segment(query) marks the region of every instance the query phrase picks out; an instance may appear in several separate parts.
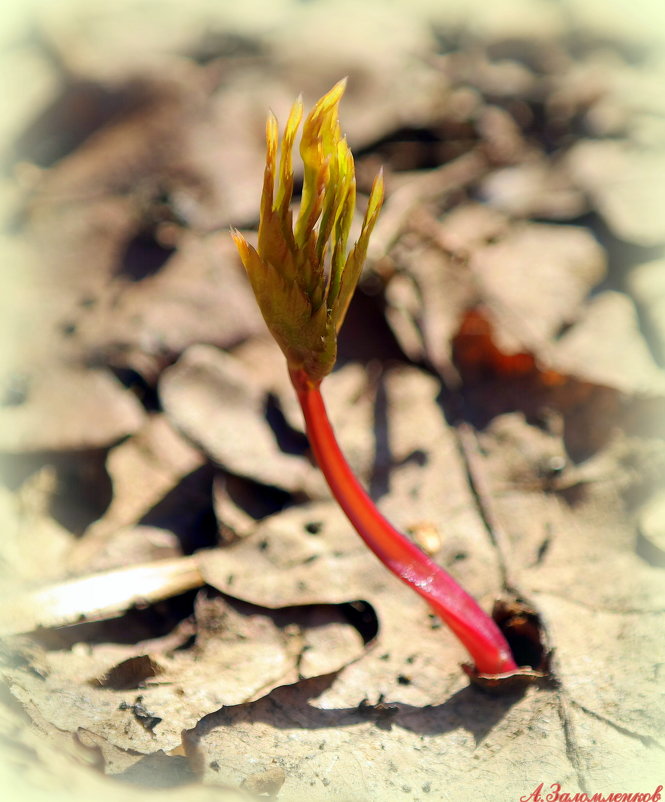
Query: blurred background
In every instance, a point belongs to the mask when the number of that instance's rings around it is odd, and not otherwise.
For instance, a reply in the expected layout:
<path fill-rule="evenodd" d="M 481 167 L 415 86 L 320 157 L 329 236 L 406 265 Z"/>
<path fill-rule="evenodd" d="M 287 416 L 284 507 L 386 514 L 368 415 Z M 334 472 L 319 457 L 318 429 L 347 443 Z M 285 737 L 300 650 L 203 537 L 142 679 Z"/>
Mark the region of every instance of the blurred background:
<path fill-rule="evenodd" d="M 314 475 L 265 451 L 246 456 L 210 435 L 208 391 L 188 375 L 167 374 L 197 344 L 211 345 L 253 366 L 267 401 L 242 395 L 241 405 L 265 418 L 283 454 L 302 461 L 307 447 L 263 325 L 228 238 L 229 227 L 255 232 L 262 179 L 265 113 L 271 108 L 282 123 L 299 93 L 308 107 L 342 76 L 350 78 L 340 114 L 356 160 L 360 212 L 379 166 L 386 172 L 387 201 L 373 239 L 366 271 L 340 343 L 340 367 L 360 364 L 371 375 L 408 362 L 441 382 L 446 418 L 482 429 L 501 414 L 518 411 L 531 421 L 552 408 L 560 418 L 565 463 L 579 471 L 600 453 L 610 466 L 618 429 L 640 448 L 630 498 L 642 554 L 652 567 L 665 563 L 665 504 L 662 493 L 665 377 L 665 12 L 659 0 L 475 0 L 360 2 L 313 0 L 38 2 L 9 1 L 0 12 L 0 79 L 2 86 L 0 208 L 4 222 L 0 256 L 0 567 L 4 598 L 68 577 L 166 558 L 180 558 L 242 538 L 256 521 L 322 493 Z M 11 751 L 7 780 L 16 795 L 45 796 L 52 775 L 61 793 L 117 796 L 116 786 L 58 767 L 58 751 L 21 734 L 23 752 L 41 767 L 28 782 Z M 50 730 L 9 696 L 4 736 L 11 743 L 26 724 Z M 179 603 L 159 613 L 163 630 L 192 611 L 193 597 L 183 585 Z M 24 624 L 6 607 L 10 635 L 49 625 L 40 615 Z M 360 442 L 359 471 L 379 491 L 382 467 L 364 465 Z M 187 773 L 192 800 L 209 793 Z M 154 621 L 130 624 L 155 637 Z M 188 369 L 203 370 L 198 351 Z M 226 376 L 229 399 L 238 387 Z"/>

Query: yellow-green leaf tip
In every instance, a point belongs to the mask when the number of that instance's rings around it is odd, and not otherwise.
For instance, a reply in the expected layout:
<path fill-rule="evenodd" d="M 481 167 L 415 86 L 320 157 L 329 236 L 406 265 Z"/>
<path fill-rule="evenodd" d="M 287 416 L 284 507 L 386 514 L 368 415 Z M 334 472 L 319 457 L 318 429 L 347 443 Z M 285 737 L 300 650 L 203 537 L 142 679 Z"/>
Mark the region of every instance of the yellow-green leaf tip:
<path fill-rule="evenodd" d="M 300 98 L 294 103 L 285 126 L 280 148 L 277 120 L 270 114 L 266 126 L 267 149 L 258 238 L 258 249 L 253 248 L 236 230 L 232 235 L 268 328 L 284 353 L 291 370 L 304 370 L 313 381 L 319 381 L 332 370 L 336 358 L 337 337 L 364 264 L 369 238 L 383 202 L 383 181 L 381 173 L 375 178 L 358 242 L 348 251 L 347 245 L 356 202 L 355 172 L 353 157 L 339 126 L 338 109 L 347 84 L 344 78 L 316 102 L 304 121 L 299 151 L 304 165 L 303 187 L 299 211 L 294 224 L 292 204 L 294 181 L 292 154 L 295 138 L 303 116 L 303 107 Z"/>

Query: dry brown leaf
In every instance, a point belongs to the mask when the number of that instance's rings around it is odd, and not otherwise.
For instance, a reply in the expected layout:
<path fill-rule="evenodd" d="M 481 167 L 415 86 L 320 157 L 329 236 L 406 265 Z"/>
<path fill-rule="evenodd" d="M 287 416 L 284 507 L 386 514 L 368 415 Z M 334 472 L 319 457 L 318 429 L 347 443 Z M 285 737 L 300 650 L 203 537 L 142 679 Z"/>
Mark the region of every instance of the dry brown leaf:
<path fill-rule="evenodd" d="M 208 455 L 230 472 L 292 492 L 303 491 L 321 494 L 324 485 L 316 469 L 300 457 L 283 452 L 279 447 L 276 438 L 265 417 L 267 397 L 250 372 L 234 357 L 210 346 L 192 346 L 175 365 L 164 372 L 160 381 L 160 396 L 166 413 L 173 424 L 201 446 Z"/>
<path fill-rule="evenodd" d="M 608 291 L 594 297 L 587 305 L 577 324 L 564 333 L 551 350 L 547 362 L 557 371 L 601 385 L 611 387 L 625 394 L 662 396 L 665 391 L 665 371 L 656 364 L 640 329 L 635 308 L 629 297 L 621 293 Z"/>
<path fill-rule="evenodd" d="M 228 347 L 264 330 L 264 325 L 228 234 L 224 233 L 202 237 L 192 234 L 179 234 L 177 247 L 153 275 L 147 275 L 138 281 L 121 276 L 110 283 L 94 305 L 80 311 L 74 319 L 76 327 L 76 341 L 85 352 L 114 365 L 133 368 L 152 382 L 161 368 L 193 343 L 210 342 L 222 347 Z M 148 240 L 143 263 L 149 263 L 151 248 Z"/>
<path fill-rule="evenodd" d="M 134 787 L 128 782 L 118 785 L 100 773 L 101 766 L 108 764 L 120 771 L 145 760 L 140 754 L 120 750 L 104 739 L 81 728 L 74 733 L 60 731 L 40 716 L 35 709 L 30 710 L 33 718 L 29 721 L 20 704 L 16 702 L 11 706 L 4 704 L 0 709 L 0 730 L 4 736 L 0 764 L 0 780 L 6 798 L 11 800 L 27 798 L 35 802 L 57 801 L 68 802 L 74 794 L 83 799 L 93 798 L 102 802 L 117 802 L 119 795 L 130 802 L 143 802 L 147 799 L 182 800 L 183 783 L 187 783 L 187 799 L 196 802 L 248 802 L 251 798 L 242 792 L 219 788 L 207 789 L 192 782 L 191 770 L 184 769 L 169 772 L 164 764 L 166 756 L 161 754 L 160 775 L 148 782 L 149 787 Z M 158 782 L 160 777 L 169 779 L 167 783 Z M 146 779 L 135 775 L 139 784 Z"/>
<path fill-rule="evenodd" d="M 630 290 L 641 312 L 645 315 L 653 341 L 652 345 L 657 355 L 662 358 L 665 353 L 665 260 L 658 260 L 637 266 L 629 273 L 627 281 Z"/>
<path fill-rule="evenodd" d="M 330 413 L 335 421 L 337 430 L 344 439 L 346 455 L 355 472 L 363 479 L 369 480 L 373 473 L 386 468 L 379 464 L 384 455 L 372 454 L 373 403 L 377 389 L 359 365 L 347 364 L 327 378 L 324 392 Z M 253 340 L 234 350 L 234 354 L 252 375 L 257 387 L 262 387 L 269 392 L 279 416 L 283 414 L 284 420 L 277 419 L 274 423 L 293 445 L 309 450 L 303 429 L 303 418 L 281 353 L 273 341 Z M 243 537 L 255 531 L 257 522 L 284 506 L 286 499 L 275 490 L 231 474 L 226 473 L 216 476 L 213 485 L 213 496 L 215 511 L 223 538 L 230 541 L 237 537 Z M 322 487 L 322 495 L 328 495 L 328 491 Z"/>
<path fill-rule="evenodd" d="M 260 489 L 248 481 L 230 474 L 222 473 L 213 479 L 213 506 L 221 537 L 223 542 L 231 542 L 237 538 L 246 536 L 255 530 L 256 521 L 265 516 L 271 511 L 269 503 L 262 503 L 265 498 L 265 488 Z"/>
<path fill-rule="evenodd" d="M 565 698 L 578 708 L 575 716 L 585 719 L 584 729 L 595 737 L 599 724 L 606 723 L 608 738 L 607 750 L 594 766 L 580 747 L 579 756 L 589 780 L 610 787 L 629 767 L 619 759 L 620 749 L 627 749 L 637 762 L 640 742 L 646 775 L 658 764 L 665 718 L 665 707 L 657 700 L 658 666 L 662 661 L 663 608 L 665 604 L 661 567 L 649 564 L 638 552 L 634 524 L 626 512 L 622 493 L 635 479 L 629 466 L 610 458 L 604 469 L 584 475 L 571 467 L 560 472 L 555 484 L 515 482 L 527 455 L 533 466 L 544 466 L 552 459 L 554 438 L 545 438 L 517 415 L 497 419 L 481 437 L 488 514 L 504 532 L 504 553 L 518 587 L 541 610 L 555 649 L 555 669 Z M 587 737 L 573 728 L 574 739 Z"/>
<path fill-rule="evenodd" d="M 326 683 L 321 680 L 278 689 L 254 704 L 226 708 L 203 719 L 185 738 L 187 750 L 205 782 L 241 784 L 249 777 L 276 764 L 285 773 L 281 793 L 291 802 L 323 802 L 330 799 L 417 799 L 511 798 L 517 788 L 531 789 L 544 766 L 572 792 L 579 788 L 573 770 L 565 757 L 564 733 L 550 723 L 558 721 L 556 701 L 551 694 L 530 694 L 521 700 L 493 699 L 472 688 L 448 689 L 448 699 L 430 707 L 414 707 L 390 695 L 383 703 L 372 697 L 364 707 L 330 704 L 320 699 Z M 263 750 L 264 743 L 272 744 L 268 755 Z"/>
<path fill-rule="evenodd" d="M 320 502 L 285 510 L 260 522 L 251 536 L 225 549 L 201 554 L 201 569 L 207 581 L 221 590 L 272 608 L 296 603 L 369 601 L 379 617 L 380 631 L 377 647 L 344 672 L 333 686 L 349 705 L 361 701 L 370 682 L 378 694 L 400 691 L 400 698 L 417 705 L 432 702 L 431 694 L 459 679 L 457 666 L 464 654 L 447 632 L 433 632 L 428 608 L 416 595 L 388 573 L 367 550 L 333 502 Z M 501 592 L 500 568 L 473 503 L 453 434 L 446 426 L 436 400 L 438 383 L 414 368 L 388 372 L 382 385 L 385 408 L 377 417 L 374 472 L 370 475 L 370 485 L 381 507 L 397 526 L 413 527 L 427 520 L 441 531 L 436 557 L 489 607 L 493 597 Z M 413 682 L 406 689 L 399 686 L 400 670 L 413 676 Z M 413 634 L 406 642 L 402 635 L 406 628 Z M 386 428 L 380 423 L 385 414 Z"/>
<path fill-rule="evenodd" d="M 100 81 L 93 88 L 74 73 L 67 76 L 68 81 L 63 87 L 61 106 L 71 104 L 70 117 L 55 114 L 41 124 L 50 126 L 56 152 L 55 162 L 37 184 L 32 209 L 37 216 L 59 214 L 56 205 L 66 200 L 70 208 L 64 211 L 71 213 L 71 207 L 105 195 L 123 195 L 132 187 L 145 188 L 166 176 L 186 178 L 180 171 L 186 161 L 187 132 L 191 124 L 204 112 L 209 90 L 204 72 L 186 61 L 173 59 L 169 71 L 147 70 L 140 75 L 127 73 Z M 39 137 L 38 132 L 26 131 L 22 146 Z M 76 113 L 85 102 L 88 118 Z M 65 151 L 58 154 L 58 145 Z M 35 157 L 31 152 L 24 157 Z"/>
<path fill-rule="evenodd" d="M 362 555 L 352 553 L 354 536 L 316 507 L 285 513 L 263 525 L 261 546 L 251 558 L 252 539 L 229 551 L 231 575 L 224 576 L 215 554 L 201 566 L 211 582 L 243 588 L 243 593 L 272 604 L 293 598 L 338 598 L 360 591 L 375 607 L 381 624 L 377 644 L 363 658 L 326 681 L 280 689 L 257 703 L 229 708 L 207 717 L 186 737 L 187 748 L 206 781 L 240 783 L 257 770 L 257 762 L 228 749 L 229 738 L 257 744 L 251 756 L 280 733 L 288 738 L 288 749 L 271 748 L 270 757 L 285 771 L 284 792 L 294 799 L 327 799 L 330 792 L 350 793 L 348 782 L 375 798 L 400 791 L 475 793 L 512 793 L 515 787 L 532 789 L 534 774 L 554 775 L 571 793 L 580 786 L 608 793 L 639 775 L 641 788 L 658 782 L 661 751 L 658 746 L 665 712 L 654 705 L 660 657 L 657 649 L 663 605 L 661 572 L 641 566 L 633 559 L 631 530 L 620 516 L 614 476 L 587 489 L 589 498 L 572 506 L 563 494 L 544 494 L 542 485 L 527 492 L 515 488 L 505 471 L 530 462 L 535 466 L 556 455 L 553 442 L 516 419 L 510 429 L 490 429 L 482 446 L 499 476 L 492 475 L 486 512 L 507 534 L 505 557 L 519 587 L 541 605 L 556 652 L 558 691 L 536 691 L 507 704 L 459 688 L 459 679 L 444 664 L 449 645 L 420 627 L 413 598 L 377 565 L 360 568 Z M 488 730 L 474 730 L 474 707 L 493 720 Z M 377 730 L 389 728 L 391 736 L 377 755 Z M 338 550 L 335 556 L 320 541 L 330 537 Z M 412 764 L 408 756 L 415 750 L 418 759 Z M 602 742 L 602 753 L 589 758 Z M 502 491 L 494 489 L 502 476 Z"/>
<path fill-rule="evenodd" d="M 80 570 L 100 570 L 135 562 L 146 562 L 158 558 L 159 551 L 163 557 L 176 555 L 164 553 L 164 549 L 178 550 L 179 545 L 175 536 L 169 537 L 169 533 L 150 532 L 147 527 L 135 528 L 135 522 L 139 521 L 187 476 L 203 464 L 204 456 L 174 429 L 163 414 L 147 417 L 143 427 L 132 437 L 110 450 L 105 464 L 113 484 L 113 498 L 103 516 L 88 528 L 69 559 L 70 567 Z"/>
<path fill-rule="evenodd" d="M 401 174 L 400 180 L 394 190 L 390 190 L 376 225 L 370 245 L 369 254 L 377 259 L 385 256 L 408 226 L 411 216 L 422 207 L 435 203 L 439 204 L 477 181 L 485 174 L 489 165 L 486 158 L 479 149 L 473 149 L 451 161 L 428 171 L 411 174 Z"/>
<path fill-rule="evenodd" d="M 369 478 L 372 442 L 373 400 L 376 391 L 376 381 L 361 365 L 351 362 L 337 368 L 327 377 L 323 389 L 327 407 L 335 422 L 336 431 L 345 439 L 345 454 L 351 465 L 361 478 Z M 255 386 L 273 397 L 284 420 L 284 428 L 289 428 L 300 443 L 300 450 L 304 452 L 310 450 L 305 440 L 303 415 L 291 382 L 283 355 L 273 339 L 255 338 L 232 350 L 233 354 L 251 375 Z"/>
<path fill-rule="evenodd" d="M 28 646 L 31 664 L 39 667 L 38 673 L 20 668 L 4 672 L 12 693 L 29 710 L 63 732 L 76 732 L 81 728 L 121 750 L 146 755 L 179 747 L 182 729 L 193 727 L 201 717 L 221 706 L 254 700 L 280 684 L 296 682 L 300 678 L 335 671 L 362 654 L 362 640 L 337 608 L 322 605 L 271 612 L 223 599 L 199 597 L 196 607 L 196 642 L 188 648 L 165 652 L 158 642 L 133 645 L 102 644 L 89 648 L 39 650 Z M 136 682 L 132 687 L 117 688 L 117 683 L 109 682 L 109 677 L 131 658 L 150 656 L 152 676 L 135 676 Z"/>
<path fill-rule="evenodd" d="M 335 698 L 349 706 L 356 705 L 367 695 L 375 697 L 384 694 L 418 705 L 431 703 L 460 681 L 459 664 L 465 659 L 463 650 L 429 613 L 424 602 L 389 573 L 368 551 L 333 504 L 313 503 L 271 517 L 263 521 L 252 536 L 222 551 L 210 551 L 201 555 L 201 570 L 208 583 L 224 591 L 267 607 L 278 608 L 287 605 L 316 603 L 369 602 L 379 619 L 379 634 L 376 644 L 360 660 L 344 670 L 332 687 Z M 497 591 L 492 588 L 492 578 L 481 571 L 466 570 L 467 587 L 488 603 Z M 402 687 L 400 679 L 404 674 L 412 678 Z"/>
<path fill-rule="evenodd" d="M 634 477 L 628 454 L 622 460 L 619 452 L 609 450 L 585 464 L 574 465 L 569 462 L 560 436 L 545 436 L 517 413 L 496 418 L 479 438 L 483 456 L 482 469 L 505 531 L 510 532 L 508 562 L 518 574 L 516 580 L 527 592 L 526 581 L 519 574 L 525 572 L 530 587 L 540 592 L 556 594 L 581 605 L 604 609 L 657 611 L 665 602 L 661 573 L 637 555 L 635 532 L 621 495 L 634 483 L 647 477 Z M 551 464 L 555 467 L 554 475 L 546 473 Z"/>
<path fill-rule="evenodd" d="M 22 585 L 56 578 L 61 575 L 66 556 L 72 545 L 72 535 L 52 518 L 49 512 L 49 506 L 56 488 L 56 474 L 51 466 L 44 466 L 26 479 L 14 494 L 6 487 L 0 488 L 0 572 L 4 594 L 20 590 Z"/>
<path fill-rule="evenodd" d="M 470 268 L 477 285 L 480 298 L 490 309 L 496 328 L 497 345 L 504 351 L 527 350 L 537 352 L 547 345 L 560 328 L 573 321 L 590 289 L 602 279 L 605 271 L 603 251 L 589 232 L 581 228 L 529 223 L 516 226 L 503 239 L 476 250 L 471 257 Z"/>
<path fill-rule="evenodd" d="M 466 269 L 459 260 L 451 257 L 438 244 L 426 241 L 422 242 L 411 235 L 403 238 L 396 246 L 394 256 L 401 269 L 392 276 L 386 288 L 387 319 L 400 345 L 408 357 L 414 360 L 427 359 L 444 377 L 450 373 L 450 343 L 459 323 L 459 317 L 464 309 L 473 303 L 475 295 Z"/>
<path fill-rule="evenodd" d="M 84 140 L 36 176 L 20 215 L 23 233 L 41 254 L 36 283 L 49 298 L 45 315 L 39 315 L 40 351 L 67 353 L 94 363 L 134 369 L 153 382 L 160 368 L 192 342 L 209 341 L 230 346 L 264 327 L 227 234 L 202 235 L 184 230 L 211 231 L 237 218 L 222 217 L 210 169 L 199 152 L 197 137 L 210 130 L 209 94 L 213 84 L 206 70 L 180 59 L 171 59 L 167 73 L 118 76 L 97 86 L 69 76 L 59 103 L 75 110 L 64 120 L 53 110 L 53 148 L 71 147 L 79 135 Z M 221 145 L 209 164 L 217 164 L 225 146 Z M 39 138 L 38 131 L 26 132 L 26 142 Z M 85 107 L 89 116 L 78 119 L 75 111 Z"/>
<path fill-rule="evenodd" d="M 472 206 L 449 215 L 439 224 L 431 220 L 420 233 L 420 242 L 411 242 L 411 234 L 395 246 L 394 258 L 405 271 L 391 279 L 387 287 L 388 317 L 401 344 L 412 358 L 426 358 L 445 376 L 450 374 L 451 344 L 466 311 L 478 303 L 486 305 L 498 348 L 507 354 L 528 351 L 538 354 L 545 352 L 560 329 L 575 320 L 590 289 L 599 282 L 604 273 L 603 252 L 588 231 L 580 228 L 528 223 L 507 227 L 505 220 L 495 212 Z"/>
<path fill-rule="evenodd" d="M 662 151 L 662 142 L 657 150 L 635 149 L 622 142 L 608 141 L 582 141 L 573 146 L 567 157 L 568 169 L 575 182 L 591 195 L 597 208 L 618 238 L 646 247 L 662 245 L 665 241 L 665 226 L 662 213 L 665 206 L 665 191 L 662 177 L 665 170 L 665 156 Z"/>
<path fill-rule="evenodd" d="M 144 421 L 144 410 L 135 395 L 121 385 L 109 371 L 57 365 L 30 366 L 26 371 L 26 398 L 20 403 L 0 408 L 0 449 L 9 453 L 57 450 L 64 451 L 91 449 L 112 445 L 122 438 L 137 431 Z"/>
<path fill-rule="evenodd" d="M 530 741 L 536 720 L 556 713 L 555 700 L 544 696 L 529 696 L 520 704 L 489 699 L 473 689 L 464 687 L 456 665 L 463 655 L 446 631 L 434 626 L 424 603 L 385 571 L 365 549 L 338 512 L 334 516 L 323 506 L 310 505 L 265 521 L 259 533 L 226 552 L 231 562 L 209 552 L 201 566 L 209 581 L 274 605 L 295 598 L 369 598 L 379 617 L 379 635 L 373 649 L 333 678 L 277 690 L 259 702 L 226 709 L 205 718 L 186 738 L 187 749 L 207 782 L 241 782 L 268 765 L 224 748 L 237 737 L 256 746 L 249 753 L 264 752 L 261 744 L 280 739 L 270 750 L 270 759 L 285 771 L 284 792 L 289 799 L 327 799 L 330 793 L 346 795 L 354 788 L 371 798 L 382 798 L 410 788 L 413 793 L 442 793 L 452 787 L 461 796 L 464 788 L 481 787 L 488 768 L 484 760 L 474 772 L 474 758 L 492 755 L 510 731 L 510 749 L 533 751 L 522 745 L 518 733 Z M 545 730 L 548 753 L 564 777 L 573 773 L 564 756 L 563 733 L 552 728 Z M 516 776 L 507 774 L 502 760 L 512 761 L 504 750 L 489 769 L 494 781 L 518 785 Z M 379 751 L 380 731 L 390 729 L 390 736 Z M 525 779 L 535 767 L 521 762 Z M 479 574 L 475 583 L 486 581 L 486 574 Z M 261 536 L 260 549 L 252 541 Z M 482 739 L 482 751 L 475 750 Z"/>

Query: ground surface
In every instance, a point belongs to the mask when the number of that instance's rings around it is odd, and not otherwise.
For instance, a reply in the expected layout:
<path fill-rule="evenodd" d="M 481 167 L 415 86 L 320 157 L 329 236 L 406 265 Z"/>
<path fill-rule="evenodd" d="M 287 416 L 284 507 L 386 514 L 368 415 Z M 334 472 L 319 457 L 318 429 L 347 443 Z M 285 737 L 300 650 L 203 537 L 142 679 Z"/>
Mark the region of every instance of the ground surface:
<path fill-rule="evenodd" d="M 516 800 L 558 782 L 565 793 L 651 792 L 665 781 L 664 631 L 665 571 L 665 325 L 665 125 L 663 25 L 649 4 L 539 3 L 318 3 L 139 3 L 42 5 L 33 15 L 9 17 L 3 58 L 11 103 L 0 133 L 8 166 L 2 178 L 3 250 L 0 381 L 2 636 L 2 730 L 7 778 L 16 798 L 232 800 Z M 281 355 L 267 334 L 227 233 L 232 225 L 251 236 L 257 225 L 266 109 L 283 120 L 299 92 L 309 105 L 344 74 L 350 78 L 340 117 L 356 157 L 360 215 L 376 169 L 384 167 L 388 197 L 374 235 L 366 271 L 342 334 L 338 366 L 323 388 L 342 447 L 384 513 L 445 567 L 489 610 L 496 599 L 519 605 L 527 630 L 538 624 L 536 640 L 517 643 L 522 661 L 536 666 L 551 649 L 551 674 L 537 685 L 494 697 L 467 683 L 461 648 L 421 602 L 369 555 L 336 507 L 311 459 Z"/>

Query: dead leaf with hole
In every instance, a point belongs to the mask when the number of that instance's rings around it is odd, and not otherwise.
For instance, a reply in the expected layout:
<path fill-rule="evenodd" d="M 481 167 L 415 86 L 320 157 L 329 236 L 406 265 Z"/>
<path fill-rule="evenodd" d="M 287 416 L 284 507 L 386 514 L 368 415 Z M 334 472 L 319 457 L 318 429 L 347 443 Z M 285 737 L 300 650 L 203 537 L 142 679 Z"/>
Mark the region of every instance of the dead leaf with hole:
<path fill-rule="evenodd" d="M 609 791 L 627 780 L 635 770 L 646 785 L 657 778 L 662 759 L 665 712 L 658 689 L 660 666 L 664 659 L 662 610 L 665 602 L 662 568 L 648 563 L 638 552 L 634 525 L 626 512 L 624 494 L 644 477 L 635 477 L 627 462 L 608 450 L 596 458 L 597 468 L 584 475 L 584 465 L 567 465 L 548 481 L 544 472 L 528 486 L 524 481 L 524 463 L 545 468 L 551 460 L 556 437 L 547 438 L 516 413 L 498 418 L 478 437 L 482 460 L 472 463 L 475 485 L 482 487 L 486 519 L 492 523 L 513 582 L 541 613 L 554 645 L 554 669 L 560 682 L 561 714 L 570 729 L 570 754 L 592 788 Z M 604 746 L 591 761 L 585 743 L 600 737 Z M 559 440 L 558 453 L 566 453 Z"/>
<path fill-rule="evenodd" d="M 123 645 L 103 642 L 89 648 L 28 648 L 31 666 L 40 666 L 39 672 L 21 667 L 4 672 L 12 694 L 37 718 L 42 718 L 61 732 L 77 732 L 80 728 L 137 757 L 179 747 L 182 729 L 193 727 L 201 717 L 221 706 L 249 701 L 284 683 L 296 682 L 299 678 L 336 671 L 359 656 L 363 648 L 362 639 L 338 609 L 327 604 L 270 611 L 219 597 L 199 597 L 195 608 L 196 639 L 193 645 L 173 651 L 160 649 L 160 642 Z M 15 645 L 21 653 L 21 642 Z"/>
<path fill-rule="evenodd" d="M 376 694 L 395 689 L 395 665 L 405 669 L 411 656 L 420 668 L 412 674 L 422 675 L 407 692 L 414 698 L 416 682 L 421 703 L 428 702 L 428 687 L 435 688 L 457 676 L 457 665 L 465 656 L 452 637 L 441 642 L 439 631 L 433 644 L 430 634 L 432 623 L 425 603 L 380 566 L 331 500 L 286 509 L 259 522 L 251 535 L 227 548 L 201 554 L 201 569 L 207 581 L 222 591 L 270 608 L 299 603 L 368 601 L 376 609 L 382 629 L 381 645 L 344 673 L 389 683 L 385 688 L 380 684 Z M 501 589 L 500 569 L 474 508 L 452 429 L 446 426 L 437 402 L 438 382 L 413 367 L 389 371 L 372 394 L 357 400 L 354 416 L 373 419 L 373 437 L 356 441 L 357 465 L 368 465 L 367 483 L 383 512 L 400 528 L 416 527 L 427 521 L 440 532 L 434 554 L 474 594 L 483 599 L 488 608 Z M 346 449 L 343 408 L 331 413 L 333 425 L 340 423 L 340 440 Z M 423 630 L 416 650 L 412 649 L 414 641 L 405 642 L 400 634 L 407 626 L 414 632 Z M 338 371 L 350 387 L 360 376 L 354 365 Z M 393 653 L 389 661 L 380 659 L 384 650 Z"/>
<path fill-rule="evenodd" d="M 374 631 L 373 615 L 379 615 L 379 640 L 362 660 L 347 668 L 333 687 L 334 692 L 348 704 L 357 704 L 374 688 L 376 695 L 400 692 L 400 697 L 417 704 L 427 704 L 433 696 L 460 680 L 459 665 L 465 658 L 464 651 L 430 613 L 424 602 L 383 568 L 350 528 L 343 516 L 332 503 L 319 502 L 283 512 L 265 519 L 251 536 L 221 551 L 210 551 L 201 555 L 201 571 L 207 582 L 225 592 L 264 606 L 275 608 L 293 604 L 365 602 L 372 606 L 362 614 L 367 618 L 366 628 L 370 636 Z M 488 603 L 497 591 L 492 588 L 492 576 L 476 567 L 466 566 L 462 571 L 468 588 Z M 401 690 L 399 677 L 403 673 L 411 677 L 407 687 Z M 407 641 L 402 635 L 407 629 L 412 634 Z"/>
<path fill-rule="evenodd" d="M 285 772 L 283 792 L 290 799 L 326 800 L 331 792 L 357 795 L 359 789 L 369 798 L 383 798 L 402 792 L 462 795 L 486 786 L 489 759 L 494 790 L 515 783 L 514 766 L 519 765 L 523 781 L 536 770 L 543 755 L 532 747 L 534 736 L 559 775 L 575 786 L 574 772 L 565 756 L 565 738 L 560 728 L 543 725 L 543 721 L 557 721 L 556 700 L 549 692 L 497 700 L 466 684 L 457 664 L 465 658 L 463 651 L 417 596 L 388 573 L 364 547 L 339 512 L 319 503 L 266 519 L 255 534 L 224 552 L 202 555 L 202 570 L 210 583 L 274 606 L 297 599 L 367 599 L 378 616 L 379 631 L 371 647 L 357 660 L 334 675 L 277 689 L 254 703 L 225 708 L 206 717 L 184 737 L 187 752 L 205 782 L 242 784 L 275 761 Z M 488 572 L 467 567 L 464 572 L 467 586 L 487 604 Z M 237 740 L 246 744 L 243 750 L 228 747 Z M 256 755 L 269 754 L 262 762 Z"/>

